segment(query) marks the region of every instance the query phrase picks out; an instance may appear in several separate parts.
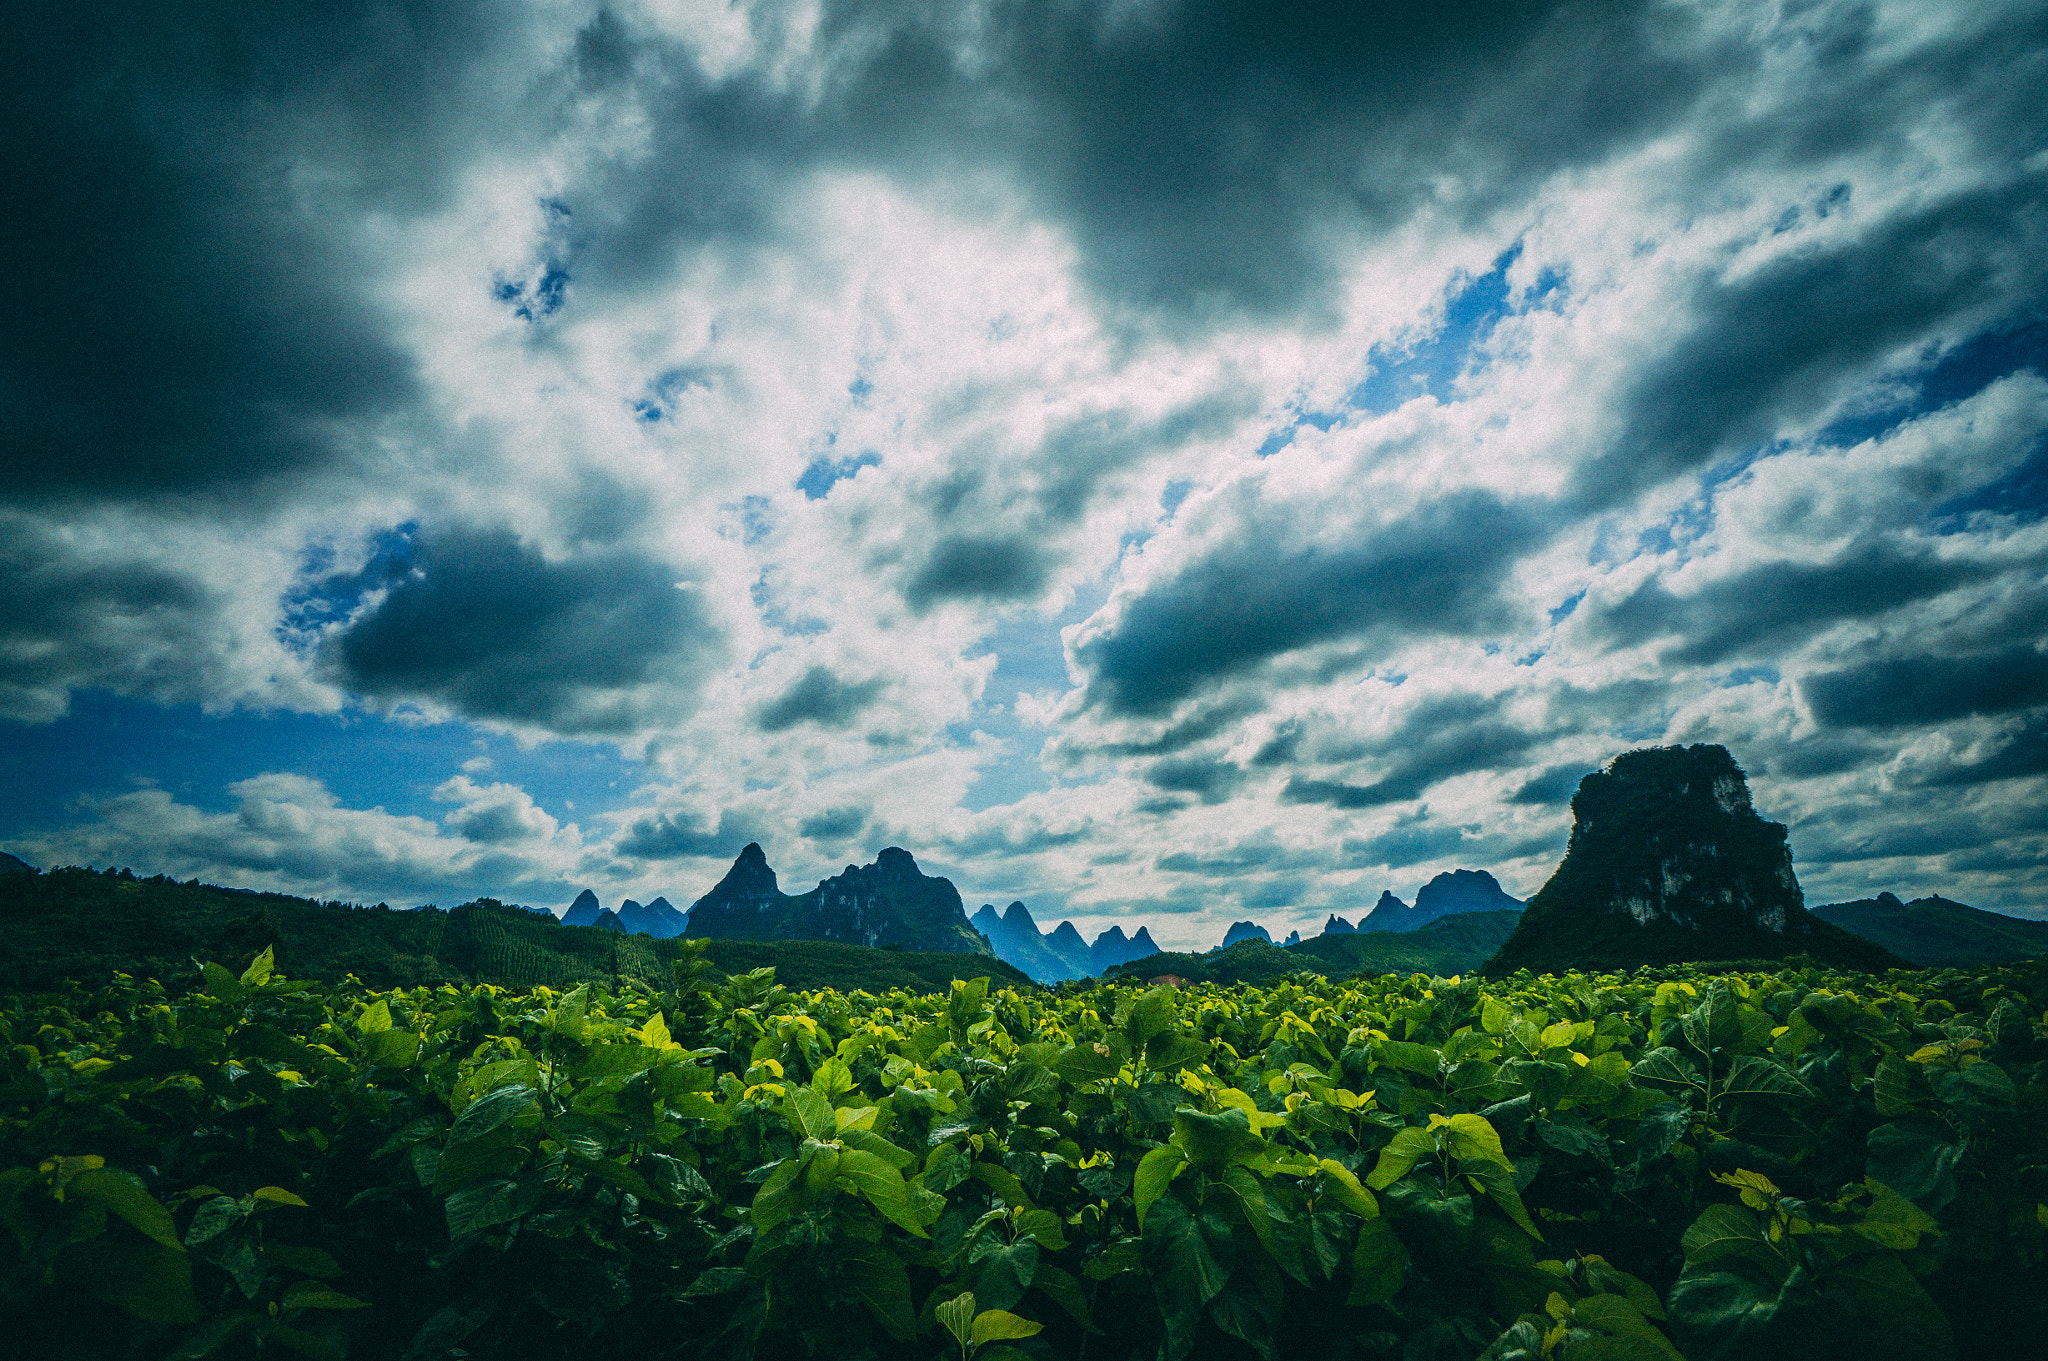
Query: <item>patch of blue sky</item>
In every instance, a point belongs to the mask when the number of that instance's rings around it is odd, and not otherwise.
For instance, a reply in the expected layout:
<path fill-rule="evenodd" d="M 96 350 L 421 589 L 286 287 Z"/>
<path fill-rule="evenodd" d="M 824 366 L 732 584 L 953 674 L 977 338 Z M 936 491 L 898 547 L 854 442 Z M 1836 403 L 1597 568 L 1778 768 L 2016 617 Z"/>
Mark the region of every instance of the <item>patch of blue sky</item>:
<path fill-rule="evenodd" d="M 1759 682 L 1774 685 L 1781 682 L 1783 674 L 1776 668 L 1764 664 L 1734 668 L 1718 681 L 1718 688 L 1736 688 Z"/>
<path fill-rule="evenodd" d="M 1367 356 L 1368 374 L 1344 399 L 1342 411 L 1294 411 L 1290 424 L 1272 431 L 1256 452 L 1265 458 L 1289 446 L 1303 425 L 1326 432 L 1350 413 L 1384 414 L 1422 395 L 1449 402 L 1460 378 L 1485 366 L 1480 348 L 1505 317 L 1555 304 L 1568 281 L 1563 272 L 1546 266 L 1521 296 L 1515 296 L 1507 276 L 1524 249 L 1519 241 L 1498 255 L 1482 276 L 1461 276 L 1447 301 L 1440 326 L 1399 351 L 1375 349 Z"/>
<path fill-rule="evenodd" d="M 1985 330 L 1944 351 L 1930 351 L 1921 355 L 1917 372 L 1896 375 L 1895 389 L 1903 394 L 1899 399 L 1852 413 L 1823 428 L 1816 441 L 1834 447 L 1848 447 L 1877 436 L 1911 418 L 1965 400 L 2001 378 L 2025 370 L 2048 377 L 2048 319 L 2010 321 Z"/>
<path fill-rule="evenodd" d="M 646 395 L 629 403 L 637 418 L 644 423 L 654 423 L 668 417 L 678 397 L 690 388 L 711 389 L 716 373 L 712 369 L 696 366 L 686 366 L 667 370 L 648 383 Z"/>
<path fill-rule="evenodd" d="M 1053 782 L 1038 758 L 1045 734 L 1016 717 L 1016 702 L 1022 694 L 1064 693 L 1073 684 L 1068 674 L 1060 630 L 1089 616 L 1102 604 L 1106 592 L 1098 584 L 1080 593 L 1056 619 L 1016 618 L 998 627 L 986 641 L 999 660 L 984 690 L 982 702 L 967 725 L 1003 742 L 1006 751 L 983 767 L 960 803 L 970 813 L 1013 803 L 1025 795 L 1050 789 Z"/>
<path fill-rule="evenodd" d="M 882 461 L 879 451 L 865 450 L 856 455 L 836 458 L 823 455 L 809 464 L 793 485 L 811 500 L 823 499 L 838 482 L 854 477 L 862 468 L 879 466 Z"/>
<path fill-rule="evenodd" d="M 335 572 L 333 547 L 324 544 L 306 552 L 300 574 L 300 584 L 281 601 L 281 610 L 276 632 L 287 641 L 309 640 L 324 626 L 345 621 L 353 614 L 366 594 L 390 583 L 409 568 L 411 544 L 418 530 L 417 522 L 407 522 L 381 532 L 372 543 L 369 556 L 359 571 Z"/>
<path fill-rule="evenodd" d="M 1548 612 L 1549 623 L 1554 626 L 1560 623 L 1574 613 L 1585 597 L 1587 592 L 1583 588 L 1555 607 L 1551 608 Z"/>
<path fill-rule="evenodd" d="M 556 741 L 525 749 L 507 736 L 461 722 L 424 723 L 354 711 L 333 715 L 233 711 L 211 715 L 196 705 L 160 705 L 96 690 L 76 693 L 68 716 L 42 725 L 0 723 L 0 835 L 14 836 L 75 821 L 82 798 L 114 796 L 144 787 L 161 788 L 185 804 L 211 812 L 231 811 L 236 803 L 227 786 L 266 772 L 287 772 L 318 780 L 345 806 L 439 819 L 452 808 L 432 791 L 480 756 L 490 765 L 467 773 L 476 784 L 510 783 L 523 789 L 552 816 L 591 828 L 593 817 L 622 806 L 645 778 L 642 766 L 603 744 Z"/>

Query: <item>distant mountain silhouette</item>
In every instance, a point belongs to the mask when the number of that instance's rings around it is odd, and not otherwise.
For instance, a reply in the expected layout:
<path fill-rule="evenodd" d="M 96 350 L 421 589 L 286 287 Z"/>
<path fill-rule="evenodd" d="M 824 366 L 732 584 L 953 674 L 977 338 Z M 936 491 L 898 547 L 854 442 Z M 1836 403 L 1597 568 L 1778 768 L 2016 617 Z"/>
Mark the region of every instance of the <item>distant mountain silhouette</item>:
<path fill-rule="evenodd" d="M 968 922 L 958 891 L 948 879 L 923 875 L 909 852 L 897 847 L 884 848 L 870 866 L 851 866 L 803 895 L 783 894 L 759 844 L 749 843 L 717 886 L 697 901 L 688 913 L 689 938 L 757 940 L 831 940 L 920 951 L 970 952 L 993 956 L 991 941 Z"/>
<path fill-rule="evenodd" d="M 603 910 L 597 896 L 590 889 L 584 889 L 576 898 L 561 919 L 561 924 L 573 926 L 587 926 L 596 925 Z"/>
<path fill-rule="evenodd" d="M 1438 874 L 1420 889 L 1412 908 L 1387 890 L 1358 926 L 1359 931 L 1412 931 L 1445 916 L 1468 912 L 1522 911 L 1523 903 L 1505 892 L 1489 872 L 1460 869 Z"/>
<path fill-rule="evenodd" d="M 1219 948 L 1227 948 L 1246 941 L 1259 941 L 1271 945 L 1271 935 L 1265 928 L 1247 920 L 1232 922 L 1228 928 Z"/>
<path fill-rule="evenodd" d="M 1345 918 L 1331 914 L 1325 924 L 1322 934 L 1328 935 L 1341 934 L 1351 934 L 1356 932 L 1357 928 Z"/>
<path fill-rule="evenodd" d="M 1147 929 L 1141 927 L 1136 937 L 1129 937 L 1115 924 L 1099 935 L 1091 947 L 1069 921 L 1063 921 L 1050 933 L 1041 933 L 1025 904 L 1019 900 L 998 915 L 992 904 L 984 904 L 970 921 L 989 938 L 998 958 L 1023 970 L 1039 982 L 1055 982 L 1098 975 L 1112 966 L 1158 953 Z"/>
<path fill-rule="evenodd" d="M 2023 919 L 1980 909 L 1935 895 L 1905 902 L 1887 891 L 1876 898 L 1824 905 L 1810 910 L 1815 917 L 1882 945 L 1917 967 L 1956 967 L 2048 957 L 2048 921 Z"/>
<path fill-rule="evenodd" d="M 1487 967 L 1487 972 L 1593 970 L 1703 960 L 1776 959 L 1805 953 L 1829 965 L 1878 970 L 1899 962 L 1892 953 L 1808 913 L 1794 874 L 1785 826 L 1764 820 L 1754 810 L 1743 772 L 1723 746 L 1701 745 L 1628 751 L 1582 780 L 1572 801 L 1574 825 L 1565 857 L 1545 887 L 1530 901 L 1518 927 Z"/>
<path fill-rule="evenodd" d="M 657 939 L 668 939 L 683 935 L 688 925 L 688 916 L 671 905 L 665 897 L 658 897 L 644 906 L 630 899 L 626 900 L 616 912 L 626 932 L 647 934 Z"/>

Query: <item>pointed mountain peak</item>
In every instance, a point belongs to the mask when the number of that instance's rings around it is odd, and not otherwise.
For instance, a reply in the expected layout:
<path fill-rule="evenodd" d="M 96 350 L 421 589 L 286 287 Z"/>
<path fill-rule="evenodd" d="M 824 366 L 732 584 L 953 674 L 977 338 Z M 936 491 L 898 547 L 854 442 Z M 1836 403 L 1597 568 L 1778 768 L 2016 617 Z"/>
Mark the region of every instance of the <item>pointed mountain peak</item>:
<path fill-rule="evenodd" d="M 1002 914 L 1004 924 L 1014 929 L 1028 930 L 1037 935 L 1038 931 L 1035 921 L 1023 901 L 1013 901 Z"/>
<path fill-rule="evenodd" d="M 1127 943 L 1127 938 L 1120 925 L 1114 925 L 1099 934 L 1094 944 L 1098 948 L 1108 944 L 1120 946 Z"/>
<path fill-rule="evenodd" d="M 1159 949 L 1150 934 L 1148 927 L 1141 926 L 1135 935 L 1131 939 L 1132 946 L 1144 946 L 1146 953 L 1159 953 Z"/>
<path fill-rule="evenodd" d="M 646 905 L 649 911 L 676 911 L 672 904 L 663 896 L 658 896 Z"/>
<path fill-rule="evenodd" d="M 1348 920 L 1335 914 L 1330 914 L 1323 930 L 1323 934 L 1332 934 L 1355 933 L 1357 929 Z"/>
<path fill-rule="evenodd" d="M 1880 893 L 1875 901 L 1885 909 L 1895 911 L 1904 909 L 1905 905 L 1895 894 L 1889 891 Z"/>
<path fill-rule="evenodd" d="M 1070 921 L 1064 920 L 1050 933 L 1049 940 L 1061 946 L 1070 946 L 1086 949 L 1086 942 Z"/>

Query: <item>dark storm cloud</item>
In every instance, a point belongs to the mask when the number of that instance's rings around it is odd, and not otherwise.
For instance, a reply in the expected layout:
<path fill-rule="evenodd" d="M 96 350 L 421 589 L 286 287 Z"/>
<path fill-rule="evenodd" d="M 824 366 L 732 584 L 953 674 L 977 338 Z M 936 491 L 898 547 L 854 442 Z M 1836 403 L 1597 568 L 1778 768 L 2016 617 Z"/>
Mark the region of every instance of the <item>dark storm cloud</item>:
<path fill-rule="evenodd" d="M 707 827 L 689 815 L 657 814 L 633 823 L 614 846 L 618 854 L 639 859 L 660 860 L 695 857 L 734 858 L 747 843 L 763 839 L 753 821 L 728 810 Z"/>
<path fill-rule="evenodd" d="M 1244 783 L 1244 772 L 1233 764 L 1192 756 L 1174 758 L 1156 763 L 1144 775 L 1146 782 L 1157 788 L 1172 792 L 1197 794 L 1205 803 L 1213 804 L 1226 799 Z"/>
<path fill-rule="evenodd" d="M 1674 596 L 1656 578 L 1646 582 L 1622 600 L 1590 610 L 1589 617 L 1609 642 L 1628 647 L 1667 636 L 1680 639 L 1661 656 L 1665 662 L 1712 664 L 1740 655 L 1770 655 L 1842 620 L 1870 618 L 1996 574 L 1995 567 L 1941 558 L 1928 549 L 1908 549 L 1883 541 L 1866 541 L 1830 564 L 1767 562 L 1722 579 L 1689 596 Z"/>
<path fill-rule="evenodd" d="M 1543 806 L 1567 804 L 1576 791 L 1579 782 L 1589 771 L 1585 763 L 1566 763 L 1550 767 L 1530 778 L 1508 798 L 1508 802 Z"/>
<path fill-rule="evenodd" d="M 1410 865 L 1453 858 L 1467 846 L 1469 828 L 1435 822 L 1402 823 L 1382 834 L 1368 838 L 1347 838 L 1343 843 L 1343 851 L 1356 864 L 1383 865 L 1390 869 L 1399 869 Z"/>
<path fill-rule="evenodd" d="M 1939 787 L 1968 786 L 2015 778 L 2048 774 L 2048 714 L 2037 713 L 2029 716 L 1993 754 L 1979 761 L 1952 766 L 1929 778 L 1924 783 Z"/>
<path fill-rule="evenodd" d="M 1040 546 L 1019 538 L 959 535 L 942 538 L 903 592 L 907 604 L 920 611 L 947 600 L 1013 600 L 1033 596 L 1043 588 L 1053 562 Z"/>
<path fill-rule="evenodd" d="M 471 717 L 541 723 L 563 732 L 622 733 L 633 731 L 646 717 L 631 690 L 664 681 L 687 693 L 719 642 L 695 592 L 678 588 L 678 571 L 629 550 L 608 550 L 552 563 L 504 529 L 460 529 L 426 536 L 414 549 L 410 565 L 384 598 L 332 640 L 327 653 L 346 683 L 359 693 L 391 700 L 424 699 L 449 703 Z"/>
<path fill-rule="evenodd" d="M 1772 435 L 1782 423 L 1816 416 L 1842 395 L 1844 381 L 1861 378 L 1899 347 L 1945 331 L 1956 340 L 1990 319 L 1987 309 L 2031 313 L 2048 304 L 2048 195 L 2038 175 L 2008 186 L 1964 194 L 1916 213 L 1899 215 L 1838 248 L 1792 253 L 1734 281 L 1704 283 L 1693 299 L 1696 323 L 1642 373 L 1625 399 L 1625 429 L 1606 456 L 1585 463 L 1575 476 L 1575 500 L 1591 509 L 1613 504 L 1630 494 Z"/>
<path fill-rule="evenodd" d="M 755 724 L 762 732 L 775 733 L 786 731 L 804 723 L 811 723 L 824 728 L 842 729 L 850 725 L 886 686 L 881 679 L 853 682 L 841 681 L 829 668 L 813 665 L 783 694 L 760 709 L 755 716 Z"/>
<path fill-rule="evenodd" d="M 806 838 L 823 842 L 842 842 L 857 835 L 869 822 L 871 810 L 861 807 L 844 807 L 825 810 L 800 821 L 798 831 Z"/>
<path fill-rule="evenodd" d="M 1341 809 L 1371 808 L 1419 798 L 1430 786 L 1457 775 L 1516 765 L 1521 754 L 1541 739 L 1499 718 L 1496 702 L 1456 694 L 1418 704 L 1403 720 L 1397 730 L 1372 746 L 1391 755 L 1380 778 L 1361 785 L 1294 775 L 1282 792 L 1282 802 L 1294 804 L 1324 804 Z"/>
<path fill-rule="evenodd" d="M 1973 714 L 1998 714 L 2048 703 L 2048 656 L 2028 645 L 1974 656 L 1904 658 L 1810 676 L 1800 686 L 1817 719 L 1832 727 L 1880 727 L 1936 723 Z"/>
<path fill-rule="evenodd" d="M 411 362 L 360 285 L 360 261 L 325 226 L 355 210 L 414 210 L 434 202 L 477 139 L 476 88 L 459 78 L 501 25 L 493 7 L 344 3 L 310 9 L 216 5 L 123 8 L 117 21 L 78 5 L 25 11 L 11 24 L 0 111 L 9 135 L 10 171 L 0 182 L 0 208 L 17 243 L 0 343 L 0 481 L 10 498 L 153 494 L 231 488 L 239 499 L 272 478 L 299 478 L 344 456 L 354 431 L 407 408 L 419 397 Z"/>
<path fill-rule="evenodd" d="M 70 689 L 78 683 L 98 684 L 169 701 L 206 693 L 205 674 L 218 666 L 215 635 L 220 602 L 200 583 L 153 564 L 133 562 L 95 563 L 75 560 L 61 537 L 25 518 L 0 518 L 0 715 L 31 720 L 52 719 L 62 712 Z"/>
<path fill-rule="evenodd" d="M 1083 639 L 1075 648 L 1076 660 L 1089 676 L 1090 696 L 1121 716 L 1157 716 L 1213 681 L 1244 673 L 1289 650 L 1351 638 L 1376 646 L 1417 634 L 1462 634 L 1502 621 L 1508 609 L 1497 593 L 1516 556 L 1538 543 L 1541 531 L 1530 509 L 1504 504 L 1485 492 L 1467 491 L 1449 496 L 1389 525 L 1356 533 L 1335 544 L 1277 549 L 1265 526 L 1247 525 L 1236 536 L 1129 602 L 1105 631 Z"/>
<path fill-rule="evenodd" d="M 1275 841 L 1261 840 L 1242 844 L 1220 852 L 1209 853 L 1177 852 L 1162 856 L 1154 863 L 1159 870 L 1192 874 L 1209 878 L 1234 878 L 1242 875 L 1280 870 L 1322 869 L 1327 857 L 1322 853 L 1286 847 Z"/>
<path fill-rule="evenodd" d="M 1742 57 L 1710 52 L 1690 66 L 1665 54 L 1682 45 L 1683 21 L 1651 4 L 1482 3 L 1464 6 L 1297 7 L 1264 0 L 1140 9 L 1113 3 L 993 6 L 962 26 L 953 11 L 856 0 L 824 5 L 811 39 L 833 72 L 816 90 L 760 70 L 707 82 L 691 61 L 615 30 L 586 31 L 604 74 L 640 69 L 650 107 L 648 156 L 614 163 L 592 187 L 604 204 L 605 238 L 583 259 L 585 285 L 628 290 L 661 271 L 687 243 L 763 232 L 776 189 L 812 166 L 866 165 L 925 180 L 1001 166 L 1078 243 L 1084 279 L 1111 303 L 1188 318 L 1230 311 L 1275 315 L 1316 309 L 1337 265 L 1330 248 L 1343 231 L 1388 229 L 1428 202 L 1474 216 L 1520 195 L 1564 166 L 1588 164 L 1669 126 L 1718 68 Z M 755 11 L 773 46 L 776 17 Z"/>

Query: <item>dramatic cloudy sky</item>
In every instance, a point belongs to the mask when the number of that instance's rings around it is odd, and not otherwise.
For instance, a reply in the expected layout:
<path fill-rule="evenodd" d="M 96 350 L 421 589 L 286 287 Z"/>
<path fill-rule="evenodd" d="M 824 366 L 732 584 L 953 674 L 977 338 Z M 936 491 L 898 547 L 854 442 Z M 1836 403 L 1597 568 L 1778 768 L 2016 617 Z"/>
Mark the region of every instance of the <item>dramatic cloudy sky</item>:
<path fill-rule="evenodd" d="M 753 839 L 794 889 L 897 843 L 968 896 L 1207 945 L 1233 917 L 1304 927 L 1463 865 L 1533 893 L 1562 853 L 1576 778 L 1633 745 L 1723 742 L 1790 837 L 1809 901 L 1925 892 L 2040 915 L 2048 906 L 2048 11 L 2035 0 L 1297 5 L 1156 0 L 670 0 L 203 4 L 35 6 L 15 19 L 3 87 L 12 276 L 0 345 L 0 846 L 39 864 L 86 863 L 364 901 L 695 899 Z"/>

